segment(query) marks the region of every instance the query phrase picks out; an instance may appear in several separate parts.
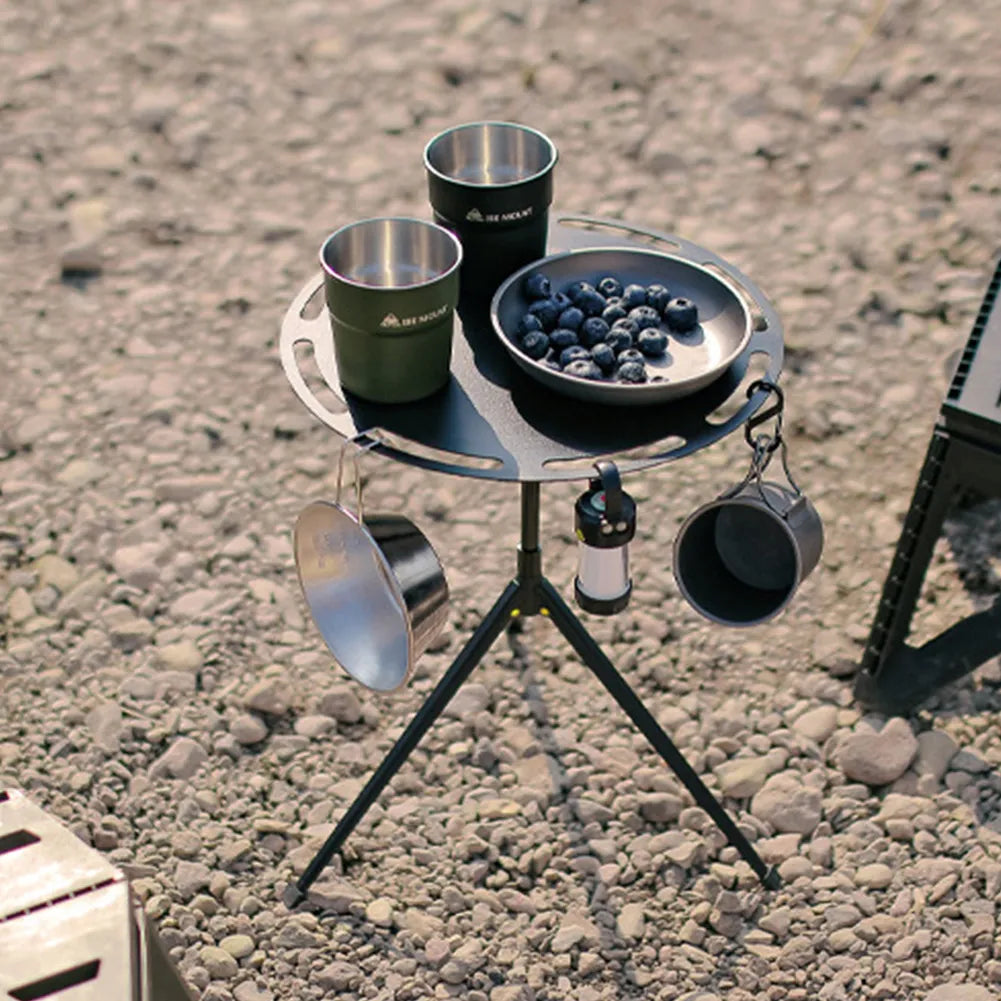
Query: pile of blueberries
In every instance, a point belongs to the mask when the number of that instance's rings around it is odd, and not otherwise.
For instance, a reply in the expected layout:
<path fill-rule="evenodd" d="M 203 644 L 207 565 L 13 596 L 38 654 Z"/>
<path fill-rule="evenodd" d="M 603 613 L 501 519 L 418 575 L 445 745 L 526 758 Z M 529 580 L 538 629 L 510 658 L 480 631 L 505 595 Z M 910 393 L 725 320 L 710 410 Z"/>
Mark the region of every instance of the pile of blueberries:
<path fill-rule="evenodd" d="M 663 328 L 675 333 L 691 332 L 699 323 L 696 304 L 686 298 L 673 296 L 663 284 L 623 284 L 616 276 L 604 276 L 594 285 L 584 281 L 574 282 L 562 291 L 553 292 L 549 278 L 539 271 L 526 276 L 521 290 L 531 304 L 519 321 L 516 332 L 516 344 L 526 356 L 562 373 L 580 378 L 637 384 L 649 381 L 644 359 L 664 356 L 669 337 Z"/>

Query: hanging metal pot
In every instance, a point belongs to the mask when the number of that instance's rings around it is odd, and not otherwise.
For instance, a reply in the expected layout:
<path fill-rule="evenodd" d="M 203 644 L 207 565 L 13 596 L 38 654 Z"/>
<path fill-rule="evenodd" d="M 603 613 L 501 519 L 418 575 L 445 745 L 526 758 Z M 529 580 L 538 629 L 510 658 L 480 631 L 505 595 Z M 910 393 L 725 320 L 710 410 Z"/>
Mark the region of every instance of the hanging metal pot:
<path fill-rule="evenodd" d="M 788 605 L 799 586 L 819 561 L 823 545 L 823 526 L 818 512 L 792 479 L 781 434 L 782 393 L 772 383 L 755 383 L 748 389 L 748 396 L 762 386 L 779 395 L 777 404 L 746 424 L 745 436 L 755 452 L 746 479 L 690 515 L 680 528 L 674 544 L 674 574 L 680 590 L 691 605 L 708 619 L 729 626 L 753 626 L 775 617 Z M 763 480 L 764 471 L 776 449 L 781 449 L 782 464 L 789 485 Z M 751 437 L 751 429 L 771 417 L 778 419 L 774 434 Z"/>
<path fill-rule="evenodd" d="M 449 598 L 444 571 L 430 543 L 408 518 L 390 514 L 364 515 L 361 482 L 355 454 L 356 513 L 341 504 L 344 448 L 339 457 L 336 501 L 311 503 L 299 514 L 294 531 L 294 556 L 300 584 L 312 617 L 331 653 L 348 675 L 374 691 L 389 692 L 402 687 L 410 678 L 417 660 L 437 636 L 447 619 Z"/>

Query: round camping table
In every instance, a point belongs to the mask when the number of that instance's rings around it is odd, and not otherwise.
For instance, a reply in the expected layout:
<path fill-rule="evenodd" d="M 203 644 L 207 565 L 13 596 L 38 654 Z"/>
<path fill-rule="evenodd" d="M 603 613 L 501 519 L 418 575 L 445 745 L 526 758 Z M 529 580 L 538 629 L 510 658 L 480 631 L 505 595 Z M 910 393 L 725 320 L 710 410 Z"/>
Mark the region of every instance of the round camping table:
<path fill-rule="evenodd" d="M 543 573 L 539 540 L 541 483 L 591 477 L 595 459 L 612 458 L 623 474 L 687 456 L 725 437 L 752 417 L 769 397 L 767 389 L 757 389 L 740 402 L 752 356 L 763 355 L 766 382 L 777 384 L 783 361 L 782 325 L 773 307 L 753 281 L 717 255 L 684 239 L 618 221 L 562 215 L 550 225 L 550 253 L 593 247 L 642 247 L 659 251 L 715 272 L 741 296 L 752 318 L 752 336 L 735 362 L 711 385 L 679 400 L 636 408 L 582 401 L 545 391 L 513 363 L 492 329 L 488 300 L 468 293 L 460 299 L 449 382 L 439 393 L 414 403 L 387 405 L 364 401 L 340 389 L 321 275 L 313 276 L 292 302 L 281 325 L 280 350 L 283 369 L 296 395 L 315 417 L 338 434 L 389 458 L 437 472 L 521 483 L 521 534 L 515 575 L 302 875 L 286 888 L 283 899 L 289 908 L 309 904 L 308 890 L 513 616 L 543 614 L 551 620 L 768 888 L 779 886 L 777 871 L 767 866 Z M 307 343 L 320 380 L 307 381 L 296 346 Z"/>

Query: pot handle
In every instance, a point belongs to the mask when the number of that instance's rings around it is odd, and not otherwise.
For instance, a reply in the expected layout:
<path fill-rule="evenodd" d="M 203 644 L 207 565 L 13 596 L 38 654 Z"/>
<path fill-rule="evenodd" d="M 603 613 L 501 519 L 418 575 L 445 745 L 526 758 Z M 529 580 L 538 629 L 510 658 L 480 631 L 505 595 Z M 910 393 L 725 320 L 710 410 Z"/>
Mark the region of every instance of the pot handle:
<path fill-rule="evenodd" d="M 355 487 L 356 501 L 356 519 L 359 524 L 363 524 L 364 520 L 363 487 L 359 459 L 359 455 L 374 447 L 378 442 L 363 431 L 356 435 L 343 441 L 339 450 L 337 470 L 335 502 L 343 507 L 341 503 L 345 454 L 348 448 L 352 447 L 352 468 Z"/>
<path fill-rule="evenodd" d="M 628 234 L 646 237 L 671 246 L 677 255 L 693 263 L 719 271 L 732 282 L 753 308 L 752 313 L 757 330 L 773 329 L 782 334 L 782 326 L 779 316 L 763 292 L 749 277 L 729 263 L 710 251 L 676 235 L 665 233 L 634 224 L 608 219 L 602 219 L 581 215 L 562 215 L 557 218 L 559 223 L 584 224 L 596 227 L 621 231 Z"/>
<path fill-rule="evenodd" d="M 323 379 L 330 388 L 339 385 L 333 351 L 333 340 L 325 305 L 315 317 L 306 318 L 304 312 L 311 301 L 318 295 L 323 293 L 323 277 L 319 274 L 300 291 L 289 307 L 281 324 L 279 348 L 281 363 L 287 378 L 297 396 L 315 417 L 345 438 L 349 438 L 356 433 L 351 416 L 347 411 L 338 414 L 326 407 L 311 390 L 303 376 L 295 355 L 295 344 L 306 341 L 311 345 L 315 362 Z"/>

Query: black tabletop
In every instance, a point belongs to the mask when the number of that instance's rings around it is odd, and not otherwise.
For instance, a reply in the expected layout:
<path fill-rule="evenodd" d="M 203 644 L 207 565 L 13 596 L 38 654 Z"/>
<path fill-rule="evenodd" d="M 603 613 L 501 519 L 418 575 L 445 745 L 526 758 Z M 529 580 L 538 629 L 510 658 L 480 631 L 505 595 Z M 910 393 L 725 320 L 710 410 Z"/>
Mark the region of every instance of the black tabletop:
<path fill-rule="evenodd" d="M 281 361 L 293 389 L 312 414 L 344 438 L 359 438 L 379 453 L 405 463 L 462 476 L 520 482 L 543 482 L 588 478 L 595 458 L 611 456 L 625 473 L 686 456 L 717 441 L 742 425 L 768 398 L 763 389 L 746 398 L 750 360 L 757 354 L 765 363 L 758 376 L 777 383 L 783 360 L 782 323 L 766 298 L 750 279 L 708 250 L 675 236 L 640 229 L 619 221 L 560 216 L 550 228 L 550 252 L 596 246 L 646 246 L 716 269 L 747 301 L 754 328 L 749 343 L 733 365 L 708 387 L 681 399 L 654 405 L 628 407 L 581 401 L 546 390 L 513 363 L 492 329 L 486 297 L 463 294 L 452 352 L 452 379 L 438 394 L 415 403 L 386 405 L 361 400 L 340 389 L 327 311 L 323 308 L 322 277 L 317 274 L 300 292 L 286 314 L 281 331 Z M 326 406 L 310 386 L 307 360 L 297 357 L 295 346 L 308 341 L 321 380 L 312 380 L 330 402 Z"/>

